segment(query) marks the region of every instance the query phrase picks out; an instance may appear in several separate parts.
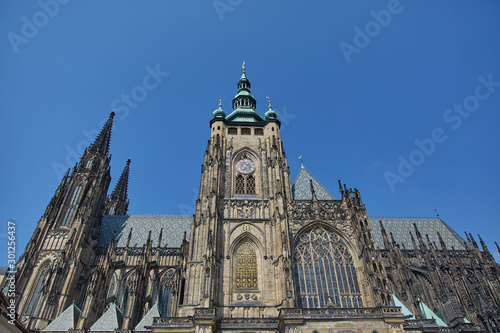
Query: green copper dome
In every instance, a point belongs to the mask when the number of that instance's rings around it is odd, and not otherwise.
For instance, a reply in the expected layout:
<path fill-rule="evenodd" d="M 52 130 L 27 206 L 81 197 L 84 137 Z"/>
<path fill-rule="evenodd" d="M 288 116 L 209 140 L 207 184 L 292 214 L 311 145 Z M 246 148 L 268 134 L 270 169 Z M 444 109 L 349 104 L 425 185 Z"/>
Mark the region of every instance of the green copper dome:
<path fill-rule="evenodd" d="M 277 112 L 273 110 L 271 105 L 271 101 L 267 102 L 269 103 L 268 111 L 265 114 L 265 119 L 268 120 L 273 120 L 277 119 Z"/>
<path fill-rule="evenodd" d="M 214 110 L 213 114 L 214 118 L 220 118 L 225 119 L 226 115 L 226 113 L 222 108 L 221 100 L 219 100 L 219 104 L 218 109 Z"/>

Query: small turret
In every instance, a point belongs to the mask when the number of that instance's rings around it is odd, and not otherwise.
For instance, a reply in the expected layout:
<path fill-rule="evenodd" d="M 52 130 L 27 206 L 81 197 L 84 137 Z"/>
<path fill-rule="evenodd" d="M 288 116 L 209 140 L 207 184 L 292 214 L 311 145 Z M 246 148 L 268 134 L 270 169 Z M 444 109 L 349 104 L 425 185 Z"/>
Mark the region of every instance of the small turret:
<path fill-rule="evenodd" d="M 268 120 L 276 120 L 277 118 L 277 112 L 273 110 L 271 105 L 271 101 L 269 99 L 268 104 L 268 110 L 265 114 L 265 119 Z"/>
<path fill-rule="evenodd" d="M 490 256 L 491 256 L 491 254 L 488 249 L 485 243 L 479 234 L 478 235 L 480 242 L 482 248 L 484 253 Z"/>
<path fill-rule="evenodd" d="M 125 167 L 117 183 L 115 188 L 110 196 L 106 202 L 106 208 L 105 215 L 125 215 L 127 214 L 129 202 L 128 197 L 128 187 L 129 173 L 131 160 L 128 159 Z"/>
<path fill-rule="evenodd" d="M 225 119 L 226 115 L 226 113 L 222 108 L 222 101 L 220 98 L 219 101 L 218 109 L 214 110 L 213 115 L 214 119 Z"/>

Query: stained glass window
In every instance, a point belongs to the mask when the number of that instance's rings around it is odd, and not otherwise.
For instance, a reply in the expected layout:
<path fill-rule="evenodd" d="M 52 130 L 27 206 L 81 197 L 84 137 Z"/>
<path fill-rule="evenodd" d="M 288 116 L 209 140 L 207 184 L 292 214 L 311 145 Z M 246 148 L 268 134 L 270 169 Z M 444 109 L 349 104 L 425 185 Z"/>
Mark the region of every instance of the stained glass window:
<path fill-rule="evenodd" d="M 299 307 L 308 308 L 325 307 L 333 305 L 335 307 L 362 307 L 363 305 L 353 260 L 345 244 L 336 233 L 320 227 L 315 227 L 300 236 L 295 246 L 294 263 L 294 272 L 297 283 Z"/>
<path fill-rule="evenodd" d="M 125 312 L 128 299 L 129 292 L 126 284 L 125 281 L 120 285 L 120 286 L 117 299 L 116 304 L 122 312 L 123 313 Z"/>
<path fill-rule="evenodd" d="M 236 289 L 258 289 L 257 272 L 257 259 L 255 251 L 253 247 L 249 241 L 244 241 L 239 247 L 236 254 L 236 264 L 235 285 Z"/>
<path fill-rule="evenodd" d="M 49 264 L 42 269 L 39 277 L 34 291 L 27 310 L 25 314 L 29 314 L 34 315 L 38 305 L 43 297 L 45 293 L 43 286 L 48 282 L 46 280 L 51 268 Z"/>
<path fill-rule="evenodd" d="M 172 297 L 172 291 L 174 286 L 175 278 L 175 273 L 174 269 L 170 269 L 164 273 L 160 278 L 154 292 L 154 298 L 158 297 L 157 301 L 158 307 L 160 314 L 160 316 L 164 317 L 168 317 L 170 312 L 170 308 Z"/>

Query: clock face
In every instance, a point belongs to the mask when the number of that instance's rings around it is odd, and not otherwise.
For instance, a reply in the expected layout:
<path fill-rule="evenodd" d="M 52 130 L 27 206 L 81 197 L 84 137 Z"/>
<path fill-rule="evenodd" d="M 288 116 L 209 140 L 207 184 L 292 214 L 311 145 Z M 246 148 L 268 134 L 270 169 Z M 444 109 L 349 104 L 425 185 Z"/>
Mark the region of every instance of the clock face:
<path fill-rule="evenodd" d="M 249 159 L 242 159 L 236 163 L 236 170 L 241 173 L 244 174 L 248 174 L 252 173 L 255 169 L 255 163 L 253 162 Z"/>

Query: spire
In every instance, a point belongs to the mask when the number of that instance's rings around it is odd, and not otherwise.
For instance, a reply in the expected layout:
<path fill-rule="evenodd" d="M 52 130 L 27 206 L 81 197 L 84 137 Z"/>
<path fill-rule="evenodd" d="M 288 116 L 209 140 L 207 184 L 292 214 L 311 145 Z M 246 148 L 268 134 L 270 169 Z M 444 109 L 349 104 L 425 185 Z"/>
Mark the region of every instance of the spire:
<path fill-rule="evenodd" d="M 108 155 L 109 151 L 109 147 L 114 116 L 116 114 L 112 112 L 104 126 L 94 142 L 89 146 L 89 152 L 100 153 L 104 155 Z"/>
<path fill-rule="evenodd" d="M 160 248 L 161 247 L 162 237 L 163 228 L 161 228 L 158 240 L 158 246 L 156 247 Z"/>
<path fill-rule="evenodd" d="M 393 246 L 397 246 L 395 245 L 397 244 L 393 236 L 393 234 L 394 233 L 390 232 L 390 236 L 391 240 Z"/>
<path fill-rule="evenodd" d="M 316 198 L 315 190 L 314 188 L 312 179 L 310 179 L 310 187 L 311 197 L 313 201 L 317 201 L 317 196 Z"/>
<path fill-rule="evenodd" d="M 440 244 L 442 250 L 447 250 L 446 244 L 445 243 L 441 236 L 441 235 L 438 231 L 437 233 Z"/>
<path fill-rule="evenodd" d="M 434 249 L 435 248 L 433 244 L 433 242 L 431 242 L 431 241 L 428 234 L 425 235 L 427 242 L 427 244 L 430 249 Z"/>
<path fill-rule="evenodd" d="M 415 223 L 413 223 L 413 224 L 417 238 L 419 242 L 420 248 L 422 250 L 426 250 L 426 247 L 422 237 Z"/>
<path fill-rule="evenodd" d="M 132 229 L 134 228 L 131 228 L 129 232 L 129 233 L 126 246 L 127 248 L 129 247 L 132 235 Z"/>
<path fill-rule="evenodd" d="M 471 241 L 474 248 L 479 249 L 479 248 L 471 233 L 469 233 L 469 236 Z"/>
<path fill-rule="evenodd" d="M 413 246 L 415 250 L 418 250 L 418 248 L 416 244 L 416 242 L 413 235 L 411 231 L 410 232 L 409 231 L 410 235 Z"/>
<path fill-rule="evenodd" d="M 468 234 L 466 233 L 468 232 L 464 232 L 466 236 L 466 238 L 469 244 L 471 244 L 471 241 Z"/>
<path fill-rule="evenodd" d="M 483 252 L 488 253 L 486 254 L 490 255 L 490 253 L 485 243 L 479 234 L 478 235 L 482 249 L 483 249 Z"/>
<path fill-rule="evenodd" d="M 386 231 L 381 220 L 379 220 L 380 227 L 381 229 L 381 233 L 383 237 L 384 245 L 386 250 L 389 250 L 390 245 Z"/>
<path fill-rule="evenodd" d="M 128 159 L 125 167 L 115 187 L 115 188 L 106 202 L 106 215 L 126 215 L 128 210 L 128 206 L 129 202 L 128 197 L 128 187 L 129 173 L 131 160 Z"/>
<path fill-rule="evenodd" d="M 233 110 L 242 109 L 250 109 L 255 111 L 256 107 L 256 101 L 252 95 L 251 96 L 250 89 L 251 85 L 246 75 L 246 71 L 245 62 L 243 62 L 242 69 L 242 74 L 240 79 L 237 85 L 238 87 L 238 93 L 233 100 Z"/>
<path fill-rule="evenodd" d="M 120 198 L 127 201 L 128 179 L 129 181 L 129 172 L 131 160 L 129 159 L 128 159 L 125 167 L 115 187 L 115 188 L 110 197 L 112 199 L 116 198 Z"/>
<path fill-rule="evenodd" d="M 339 191 L 341 195 L 342 198 L 344 195 L 344 193 L 340 179 L 339 181 L 338 179 Z"/>

